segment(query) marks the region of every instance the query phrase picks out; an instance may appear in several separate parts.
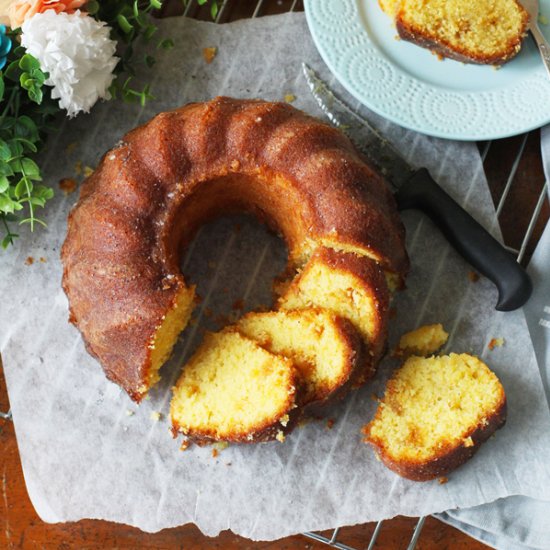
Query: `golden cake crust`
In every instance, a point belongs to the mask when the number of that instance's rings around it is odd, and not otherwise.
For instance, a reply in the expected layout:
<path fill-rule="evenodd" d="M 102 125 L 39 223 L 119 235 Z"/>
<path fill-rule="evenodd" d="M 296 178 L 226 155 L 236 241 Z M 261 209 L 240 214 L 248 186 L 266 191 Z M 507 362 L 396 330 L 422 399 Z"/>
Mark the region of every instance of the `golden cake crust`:
<path fill-rule="evenodd" d="M 489 439 L 493 434 L 505 424 L 507 412 L 506 398 L 504 397 L 493 414 L 486 418 L 486 422 L 465 435 L 465 439 L 469 439 L 468 444 L 445 445 L 428 461 L 396 460 L 391 454 L 387 452 L 383 441 L 370 436 L 368 429 L 366 431 L 367 439 L 376 449 L 377 455 L 386 466 L 401 476 L 414 481 L 427 481 L 445 476 L 469 460 L 476 452 L 482 443 Z"/>
<path fill-rule="evenodd" d="M 367 257 L 323 247 L 318 247 L 302 271 L 285 290 L 278 303 L 280 307 L 288 308 L 288 298 L 300 293 L 301 279 L 307 277 L 310 270 L 316 269 L 316 266 L 321 265 L 325 266 L 335 273 L 350 274 L 356 282 L 357 288 L 373 298 L 374 302 L 372 331 L 365 339 L 365 353 L 363 353 L 363 365 L 361 374 L 353 381 L 359 385 L 365 383 L 375 374 L 378 363 L 386 351 L 390 301 L 391 297 L 384 272 L 378 265 Z M 357 330 L 359 325 L 354 325 Z"/>
<path fill-rule="evenodd" d="M 505 392 L 496 375 L 479 359 L 467 354 L 423 358 L 411 356 L 388 382 L 384 395 L 372 421 L 363 428 L 365 440 L 373 446 L 377 455 L 386 466 L 403 477 L 416 481 L 426 481 L 448 474 L 473 456 L 481 444 L 505 424 L 507 409 Z"/>
<path fill-rule="evenodd" d="M 270 353 L 253 340 L 243 335 L 233 327 L 228 327 L 217 333 L 209 333 L 185 366 L 174 388 L 170 414 L 173 434 L 181 433 L 191 441 L 200 444 L 221 441 L 236 443 L 253 443 L 270 441 L 275 439 L 284 440 L 284 436 L 293 429 L 301 413 L 298 404 L 301 398 L 301 381 L 296 368 L 291 360 L 280 355 Z M 230 368 L 249 367 L 235 360 L 229 367 L 222 359 L 212 362 L 211 349 L 222 353 L 228 360 L 231 353 L 239 345 L 243 346 L 248 359 L 252 355 L 259 355 L 261 368 L 279 370 L 280 378 L 273 376 L 247 373 L 248 379 L 239 378 L 240 382 L 250 391 L 254 391 L 254 383 L 266 384 L 266 378 L 270 379 L 270 395 L 276 392 L 279 398 L 271 400 L 269 413 L 255 409 L 239 385 L 235 387 L 227 386 L 221 410 L 217 405 L 215 391 L 230 377 L 237 377 L 241 374 Z M 208 396 L 199 398 L 202 404 L 208 403 L 209 413 L 202 412 L 197 421 L 192 418 L 184 415 L 198 406 L 192 400 L 202 394 Z M 205 377 L 204 371 L 205 363 L 214 365 L 215 373 L 211 369 Z M 224 408 L 223 421 L 220 423 L 220 412 Z M 243 425 L 243 414 L 246 418 L 246 426 Z M 235 419 L 244 410 L 240 417 L 241 422 Z"/>
<path fill-rule="evenodd" d="M 331 404 L 344 397 L 356 382 L 364 365 L 364 347 L 362 339 L 357 330 L 350 321 L 327 310 L 320 308 L 307 308 L 300 310 L 276 311 L 256 313 L 252 312 L 245 315 L 236 325 L 236 329 L 254 340 L 268 351 L 289 357 L 296 365 L 299 375 L 306 387 L 301 393 L 301 397 L 298 403 L 305 415 L 315 415 L 320 414 Z M 326 333 L 326 325 L 330 325 L 331 333 L 339 346 L 336 351 L 341 353 L 338 376 L 330 381 L 321 382 L 316 380 L 314 387 L 309 387 L 310 372 L 318 367 L 313 364 L 302 364 L 295 354 L 298 345 L 289 345 L 287 350 L 283 345 L 274 344 L 273 339 L 277 336 L 271 336 L 268 332 L 252 331 L 246 327 L 248 323 L 256 318 L 269 317 L 276 317 L 284 314 L 293 322 L 291 328 L 295 328 L 297 333 L 300 321 L 318 323 L 322 320 L 325 325 L 318 327 Z M 307 338 L 307 332 L 302 330 L 300 335 L 302 339 Z M 317 358 L 311 358 L 312 363 Z"/>
<path fill-rule="evenodd" d="M 70 319 L 82 333 L 88 351 L 101 361 L 108 378 L 120 384 L 136 402 L 146 394 L 152 373 L 151 356 L 157 329 L 183 295 L 190 310 L 194 290 L 186 285 L 179 267 L 180 252 L 207 219 L 236 211 L 254 212 L 282 233 L 289 246 L 292 266 L 305 261 L 318 240 L 354 247 L 377 258 L 382 266 L 403 281 L 409 265 L 404 245 L 404 230 L 395 206 L 395 202 L 385 182 L 359 158 L 350 141 L 339 131 L 285 104 L 219 97 L 204 103 L 193 104 L 158 115 L 144 125 L 128 133 L 116 147 L 105 154 L 96 170 L 83 184 L 79 201 L 69 216 L 67 236 L 61 254 L 63 265 L 63 287 L 69 299 Z"/>
<path fill-rule="evenodd" d="M 392 6 L 395 10 L 394 16 L 396 28 L 400 37 L 419 46 L 430 50 L 439 56 L 466 63 L 497 65 L 504 64 L 518 54 L 521 48 L 522 42 L 526 35 L 529 19 L 529 15 L 519 3 L 515 2 L 522 19 L 521 28 L 515 33 L 509 35 L 494 54 L 484 53 L 481 49 L 458 43 L 453 43 L 434 32 L 413 24 L 408 18 L 402 3 L 396 5 L 386 6 L 381 2 L 382 9 L 392 15 Z"/>

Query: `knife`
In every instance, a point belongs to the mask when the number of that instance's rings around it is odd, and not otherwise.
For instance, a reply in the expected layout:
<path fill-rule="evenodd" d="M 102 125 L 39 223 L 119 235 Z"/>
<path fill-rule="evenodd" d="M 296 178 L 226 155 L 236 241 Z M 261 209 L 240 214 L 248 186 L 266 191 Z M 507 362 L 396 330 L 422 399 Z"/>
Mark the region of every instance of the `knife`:
<path fill-rule="evenodd" d="M 372 124 L 354 111 L 336 96 L 328 86 L 307 64 L 302 63 L 303 72 L 312 94 L 332 125 L 339 128 L 350 137 L 359 151 L 386 179 L 393 189 L 399 210 L 417 209 L 426 214 L 439 228 L 453 246 L 472 266 L 495 284 L 499 294 L 496 309 L 500 311 L 512 311 L 522 306 L 530 297 L 532 290 L 531 278 L 513 256 L 435 182 L 426 168 L 413 169 L 388 140 L 384 138 Z"/>

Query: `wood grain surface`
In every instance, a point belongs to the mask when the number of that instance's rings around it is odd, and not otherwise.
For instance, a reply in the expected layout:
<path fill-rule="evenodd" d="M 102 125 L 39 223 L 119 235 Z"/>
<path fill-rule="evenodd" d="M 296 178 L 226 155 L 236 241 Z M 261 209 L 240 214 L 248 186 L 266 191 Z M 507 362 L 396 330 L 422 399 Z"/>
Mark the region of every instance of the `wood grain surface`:
<path fill-rule="evenodd" d="M 204 537 L 193 524 L 165 530 L 155 534 L 146 534 L 135 528 L 103 521 L 91 520 L 52 525 L 43 523 L 37 516 L 27 495 L 12 421 L 0 419 L 0 549 L 85 549 L 136 548 L 155 549 L 228 549 L 241 549 L 322 550 L 329 546 L 299 535 L 272 542 L 253 542 L 226 532 L 215 538 Z M 539 131 L 534 131 L 526 138 L 522 136 L 492 142 L 487 152 L 487 144 L 480 144 L 480 149 L 486 153 L 485 166 L 494 200 L 497 205 L 509 178 L 513 174 L 512 185 L 499 218 L 506 244 L 519 249 L 544 183 L 544 177 L 540 158 Z M 479 550 L 487 547 L 433 518 L 427 518 L 416 548 L 423 550 Z M 239 1 L 228 1 L 220 19 L 224 21 L 250 17 L 259 6 L 257 15 L 287 12 L 294 3 L 295 9 L 302 10 L 301 1 L 285 0 L 259 2 Z M 398 517 L 383 523 L 375 548 L 391 550 L 406 549 L 418 519 Z M 338 535 L 338 542 L 357 548 L 366 548 L 376 525 L 371 523 L 341 529 Z M 550 211 L 546 200 L 528 245 L 526 259 L 530 256 L 541 234 Z M 0 359 L 0 411 L 8 411 L 9 403 Z M 181 14 L 183 9 L 179 1 L 166 4 L 161 16 Z M 189 10 L 189 15 L 203 19 L 209 19 L 208 9 L 195 7 Z M 521 161 L 515 166 L 514 161 L 522 150 Z"/>

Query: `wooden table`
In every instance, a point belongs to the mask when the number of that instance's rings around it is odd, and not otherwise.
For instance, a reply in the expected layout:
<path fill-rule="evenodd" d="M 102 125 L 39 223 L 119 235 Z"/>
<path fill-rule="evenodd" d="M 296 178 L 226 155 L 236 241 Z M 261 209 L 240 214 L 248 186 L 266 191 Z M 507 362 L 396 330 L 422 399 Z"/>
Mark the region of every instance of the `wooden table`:
<path fill-rule="evenodd" d="M 165 530 L 155 534 L 146 534 L 135 528 L 103 521 L 83 520 L 75 523 L 52 525 L 45 524 L 37 516 L 27 495 L 12 421 L 0 419 L 0 548 L 12 549 L 59 548 L 94 548 L 209 549 L 248 549 L 323 550 L 328 546 L 299 535 L 267 543 L 254 543 L 226 531 L 216 538 L 204 537 L 193 524 Z M 501 212 L 500 220 L 506 244 L 516 249 L 520 248 L 544 184 L 544 177 L 540 159 L 539 134 L 537 130 L 529 135 L 479 144 L 485 158 L 484 162 L 495 204 L 499 202 L 507 183 L 512 182 Z M 417 548 L 424 550 L 479 550 L 487 547 L 431 517 L 426 520 Z M 275 0 L 262 2 L 228 1 L 220 19 L 224 21 L 259 15 L 287 12 L 293 5 L 296 10 L 302 9 L 301 2 L 292 0 Z M 418 519 L 399 517 L 389 521 L 384 522 L 375 547 L 390 550 L 406 548 Z M 374 523 L 340 529 L 337 540 L 354 548 L 366 548 L 375 528 Z M 546 199 L 526 248 L 525 261 L 529 258 L 549 216 L 550 208 Z M 9 405 L 3 372 L 0 367 L 0 411 L 8 411 Z M 183 9 L 179 3 L 169 1 L 161 15 L 177 15 Z M 191 6 L 189 15 L 202 19 L 209 19 L 208 9 Z"/>

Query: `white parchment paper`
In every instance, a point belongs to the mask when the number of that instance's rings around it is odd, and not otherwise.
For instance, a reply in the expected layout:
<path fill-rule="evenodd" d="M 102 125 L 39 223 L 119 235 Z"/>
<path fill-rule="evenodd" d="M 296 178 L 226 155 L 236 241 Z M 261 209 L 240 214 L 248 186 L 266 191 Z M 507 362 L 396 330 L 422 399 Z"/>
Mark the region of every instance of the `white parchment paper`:
<path fill-rule="evenodd" d="M 149 532 L 194 521 L 209 536 L 227 528 L 252 539 L 274 539 L 305 530 L 315 530 L 391 517 L 398 514 L 422 515 L 451 508 L 472 506 L 517 493 L 550 500 L 550 416 L 522 311 L 503 314 L 495 311 L 496 291 L 488 280 L 469 281 L 469 268 L 425 217 L 416 212 L 404 213 L 412 266 L 407 289 L 396 298 L 397 315 L 391 326 L 391 343 L 403 332 L 425 323 L 442 322 L 451 335 L 447 350 L 479 354 L 497 373 L 508 391 L 509 421 L 470 462 L 451 475 L 448 484 L 409 482 L 386 470 L 362 441 L 360 428 L 371 419 L 375 406 L 371 394 L 382 392 L 385 378 L 395 364 L 386 359 L 377 380 L 339 404 L 328 415 L 336 420 L 332 430 L 323 422 L 310 422 L 280 443 L 228 447 L 214 459 L 209 448 L 194 448 L 182 453 L 168 431 L 169 389 L 183 361 L 199 343 L 204 329 L 220 327 L 220 315 L 234 314 L 233 302 L 243 298 L 246 310 L 269 302 L 271 279 L 283 268 L 286 252 L 282 243 L 260 225 L 245 218 L 222 219 L 202 229 L 182 262 L 183 273 L 196 284 L 203 300 L 195 315 L 196 322 L 182 335 L 173 358 L 163 369 L 163 381 L 139 408 L 117 387 L 106 380 L 98 363 L 86 354 L 79 332 L 67 322 L 67 301 L 60 287 L 61 271 L 59 253 L 66 229 L 66 216 L 78 195 L 59 192 L 45 213 L 48 229 L 29 236 L 24 232 L 16 247 L 2 254 L 0 266 L 0 346 L 28 492 L 40 516 L 50 523 L 94 517 L 128 523 Z M 301 75 L 300 64 L 304 60 L 331 80 L 310 39 L 303 15 L 292 14 L 219 26 L 179 18 L 160 23 L 164 32 L 175 38 L 176 49 L 160 58 L 148 78 L 153 81 L 156 99 L 142 110 L 112 102 L 97 106 L 91 115 L 63 122 L 61 131 L 50 139 L 41 163 L 49 181 L 55 188 L 60 178 L 73 176 L 76 162 L 91 166 L 129 129 L 160 111 L 220 94 L 281 100 L 288 93 L 296 96 L 295 105 L 320 116 Z M 416 165 L 427 165 L 436 179 L 481 222 L 496 232 L 493 209 L 476 145 L 425 138 L 374 118 Z M 218 55 L 209 66 L 202 58 L 202 47 L 218 46 Z M 491 337 L 504 337 L 506 345 L 489 352 L 487 345 Z M 154 411 L 163 413 L 159 422 L 150 417 Z M 31 266 L 24 261 L 31 255 L 35 260 Z"/>

